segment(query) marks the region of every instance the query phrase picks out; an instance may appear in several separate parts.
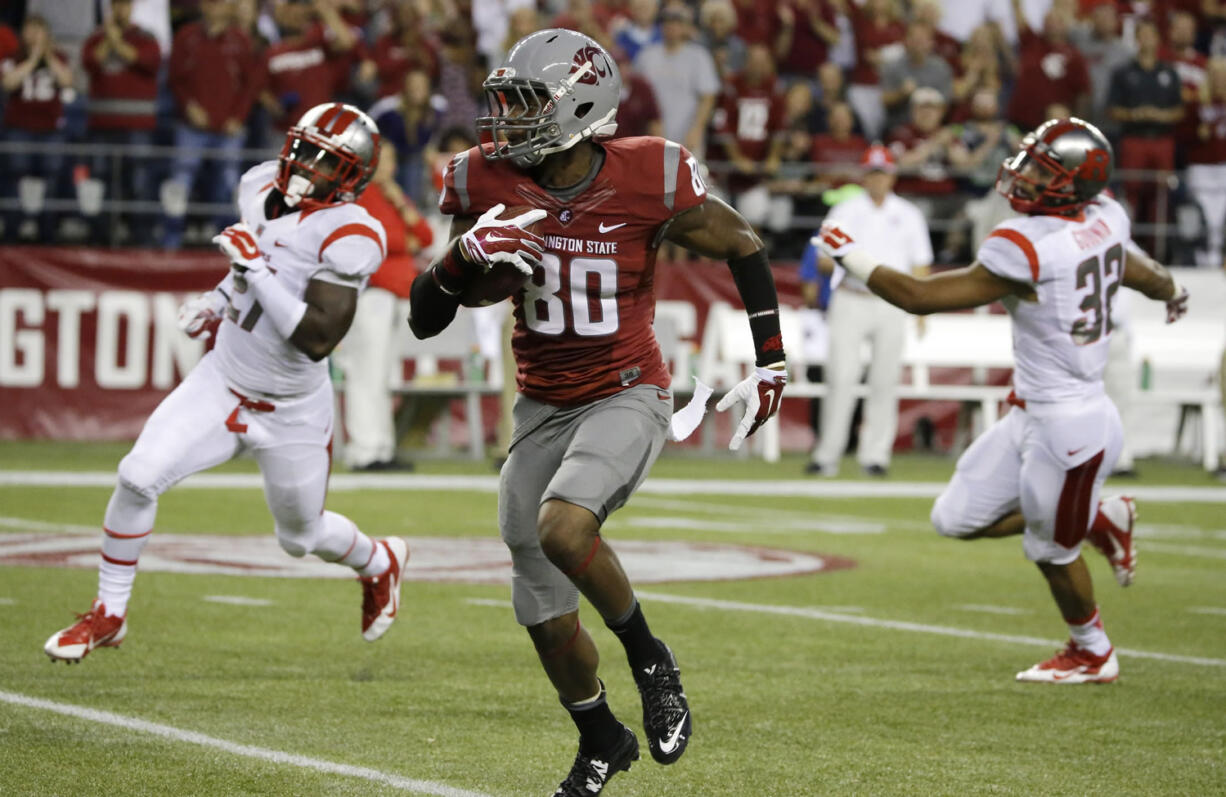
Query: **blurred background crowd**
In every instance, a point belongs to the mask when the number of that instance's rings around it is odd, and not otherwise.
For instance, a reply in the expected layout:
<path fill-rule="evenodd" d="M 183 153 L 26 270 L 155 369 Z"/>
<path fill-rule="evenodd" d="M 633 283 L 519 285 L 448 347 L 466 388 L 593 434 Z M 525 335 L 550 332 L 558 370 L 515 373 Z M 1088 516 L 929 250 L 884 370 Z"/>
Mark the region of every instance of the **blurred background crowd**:
<path fill-rule="evenodd" d="M 203 244 L 234 215 L 231 193 L 244 166 L 275 154 L 287 128 L 303 110 L 328 99 L 343 99 L 369 111 L 396 155 L 395 183 L 418 207 L 431 208 L 446 160 L 475 142 L 472 119 L 485 111 L 480 82 L 516 39 L 545 26 L 578 29 L 599 41 L 616 56 L 624 77 L 618 135 L 657 134 L 681 142 L 708 164 L 711 184 L 762 231 L 777 258 L 796 258 L 825 211 L 854 179 L 866 145 L 878 140 L 890 148 L 899 168 L 896 191 L 926 211 L 938 264 L 967 262 L 975 244 L 1009 209 L 992 190 L 998 165 L 1026 132 L 1048 117 L 1075 114 L 1099 124 L 1117 148 L 1115 192 L 1132 207 L 1138 242 L 1169 262 L 1220 268 L 1226 219 L 1226 0 L 909 0 L 127 0 L 8 0 L 0 6 L 0 74 L 4 96 L 0 201 L 5 241 L 177 247 Z"/>

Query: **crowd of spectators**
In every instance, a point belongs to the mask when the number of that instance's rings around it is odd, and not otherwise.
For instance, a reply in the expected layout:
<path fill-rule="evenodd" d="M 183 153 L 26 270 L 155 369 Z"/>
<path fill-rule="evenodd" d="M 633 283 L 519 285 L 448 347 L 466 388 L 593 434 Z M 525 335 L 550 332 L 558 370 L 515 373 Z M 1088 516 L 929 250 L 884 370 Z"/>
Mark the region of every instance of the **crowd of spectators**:
<path fill-rule="evenodd" d="M 1221 265 L 1226 206 L 1226 0 L 624 0 L 23 0 L 0 9 L 0 76 L 4 91 L 3 231 L 6 239 L 53 241 L 67 237 L 74 218 L 81 240 L 175 246 L 202 241 L 231 214 L 229 199 L 243 164 L 279 145 L 283 132 L 304 109 L 325 100 L 342 99 L 369 110 L 398 156 L 397 180 L 407 195 L 425 208 L 432 204 L 439 167 L 456 148 L 474 144 L 472 119 L 484 110 L 480 82 L 519 36 L 551 25 L 584 31 L 614 53 L 624 78 L 619 135 L 659 134 L 677 140 L 707 162 L 714 186 L 769 236 L 778 255 L 794 257 L 813 225 L 850 179 L 866 145 L 878 141 L 891 148 L 901 169 L 897 190 L 920 204 L 931 217 L 939 260 L 964 260 L 975 240 L 1003 211 L 992 189 L 997 166 L 1026 132 L 1050 116 L 1074 114 L 1097 122 L 1117 146 L 1118 192 L 1131 206 L 1144 244 L 1168 247 L 1180 239 L 1187 248 L 1164 254 L 1207 265 Z M 1153 236 L 1170 222 L 1180 235 Z"/>

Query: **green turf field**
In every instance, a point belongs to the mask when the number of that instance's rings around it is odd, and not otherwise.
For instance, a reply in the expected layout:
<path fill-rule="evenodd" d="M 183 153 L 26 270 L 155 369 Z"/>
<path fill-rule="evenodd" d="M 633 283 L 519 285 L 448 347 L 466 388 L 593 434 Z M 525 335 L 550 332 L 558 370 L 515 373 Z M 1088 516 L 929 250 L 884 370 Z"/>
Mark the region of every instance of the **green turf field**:
<path fill-rule="evenodd" d="M 695 737 L 684 759 L 666 769 L 645 758 L 611 781 L 607 795 L 697 795 L 1226 794 L 1226 502 L 1140 500 L 1142 538 L 1137 584 L 1120 590 L 1100 556 L 1087 550 L 1107 630 L 1120 653 L 1122 676 L 1114 686 L 1017 685 L 1012 674 L 1048 656 L 1066 635 L 1041 578 L 1013 540 L 960 543 L 939 538 L 927 526 L 930 498 L 760 497 L 715 480 L 803 486 L 800 463 L 665 456 L 645 489 L 605 527 L 608 539 L 756 546 L 848 558 L 856 566 L 813 575 L 749 580 L 662 582 L 640 587 L 647 618 L 677 654 L 695 718 Z M 50 665 L 40 648 L 48 635 L 87 607 L 97 582 L 92 569 L 0 566 L 0 794 L 237 795 L 549 795 L 570 767 L 576 736 L 511 613 L 505 585 L 406 582 L 401 618 L 382 641 L 366 644 L 358 633 L 360 591 L 353 581 L 144 572 L 137 579 L 126 642 L 118 650 L 96 650 L 80 666 Z M 488 490 L 355 489 L 334 489 L 328 502 L 373 535 L 495 538 L 495 495 Z M 271 535 L 271 521 L 258 488 L 196 489 L 186 486 L 162 497 L 157 534 Z M 92 533 L 100 524 L 109 488 L 0 486 L 0 556 L 6 533 Z M 2 443 L 0 470 L 111 472 L 127 446 Z M 642 736 L 638 700 L 618 642 L 587 606 L 583 616 L 601 648 L 612 708 Z M 1221 493 L 1221 485 L 1188 466 L 1143 462 L 1140 486 L 1183 485 Z M 896 463 L 890 482 L 941 482 L 953 469 L 948 458 L 904 457 Z M 439 462 L 420 466 L 418 473 L 493 476 L 488 465 Z M 649 489 L 663 479 L 693 479 L 694 493 Z M 221 472 L 250 475 L 253 464 L 238 461 Z M 858 474 L 850 463 L 840 484 L 854 490 Z"/>

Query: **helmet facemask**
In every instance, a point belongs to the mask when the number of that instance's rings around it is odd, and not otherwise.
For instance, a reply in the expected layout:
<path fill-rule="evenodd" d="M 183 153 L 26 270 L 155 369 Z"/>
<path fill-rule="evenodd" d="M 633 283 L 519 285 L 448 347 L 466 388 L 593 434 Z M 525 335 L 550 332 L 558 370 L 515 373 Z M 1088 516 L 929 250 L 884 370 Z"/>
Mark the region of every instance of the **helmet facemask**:
<path fill-rule="evenodd" d="M 312 130 L 296 126 L 289 133 L 279 158 L 280 164 L 275 183 L 290 207 L 315 207 L 354 200 L 373 172 L 377 161 L 377 146 L 374 161 L 365 165 L 358 156 L 343 149 L 332 146 Z"/>
<path fill-rule="evenodd" d="M 510 160 L 521 169 L 538 165 L 546 155 L 568 149 L 582 140 L 611 134 L 616 128 L 615 122 L 616 106 L 602 118 L 589 117 L 593 112 L 593 103 L 581 102 L 571 111 L 568 106 L 576 101 L 575 86 L 596 69 L 589 59 L 554 86 L 538 79 L 517 77 L 513 68 L 499 67 L 483 83 L 490 115 L 476 119 L 476 129 L 489 146 L 482 147 L 483 155 L 490 160 Z M 567 137 L 558 118 L 564 105 L 582 127 Z"/>
<path fill-rule="evenodd" d="M 1077 197 L 1073 186 L 1074 174 L 1049 155 L 1041 143 L 1027 136 L 1020 150 L 1001 164 L 996 181 L 996 191 L 1008 199 L 1013 210 L 1029 214 L 1059 214 L 1075 211 L 1088 201 Z"/>

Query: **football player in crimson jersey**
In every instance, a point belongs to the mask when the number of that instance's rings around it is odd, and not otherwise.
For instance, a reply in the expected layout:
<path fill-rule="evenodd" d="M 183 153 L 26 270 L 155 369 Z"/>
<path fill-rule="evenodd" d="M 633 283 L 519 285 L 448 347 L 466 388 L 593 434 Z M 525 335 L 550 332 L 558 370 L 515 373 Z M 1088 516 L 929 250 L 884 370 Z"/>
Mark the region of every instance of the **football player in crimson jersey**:
<path fill-rule="evenodd" d="M 97 596 L 88 612 L 46 641 L 45 652 L 55 660 L 79 661 L 97 647 L 116 647 L 127 633 L 126 612 L 140 553 L 151 536 L 159 495 L 187 476 L 250 452 L 259 465 L 279 544 L 294 557 L 309 554 L 353 568 L 363 584 L 362 634 L 369 642 L 381 637 L 396 617 L 407 547 L 402 539 L 372 540 L 348 518 L 324 508 L 331 455 L 333 396 L 326 358 L 351 325 L 360 292 L 383 261 L 386 242 L 383 226 L 354 201 L 370 179 L 378 158 L 378 134 L 374 123 L 357 108 L 329 102 L 310 109 L 289 132 L 279 159 L 254 166 L 241 179 L 237 197 L 241 220 L 214 239 L 232 266 L 217 288 L 186 303 L 180 311 L 180 327 L 191 337 L 216 334 L 216 345 L 151 414 L 130 453 L 119 463 L 117 484 L 106 510 Z"/>
<path fill-rule="evenodd" d="M 664 239 L 728 263 L 748 313 L 758 367 L 716 405 L 720 411 L 743 401 L 748 408 L 730 444 L 733 449 L 777 411 L 786 377 L 775 288 L 762 243 L 742 217 L 706 191 L 696 159 L 677 143 L 653 137 L 607 140 L 615 130 L 620 81 L 615 61 L 594 41 L 580 33 L 554 28 L 523 37 L 484 83 L 491 114 L 476 121 L 487 142 L 455 157 L 447 169 L 439 207 L 453 217 L 450 251 L 414 281 L 409 325 L 420 338 L 437 334 L 453 320 L 462 288 L 496 261 L 512 262 L 533 276 L 513 298 L 518 390 L 510 452 L 501 474 L 499 517 L 501 535 L 513 554 L 513 604 L 518 621 L 527 628 L 541 663 L 580 732 L 578 755 L 558 795 L 592 795 L 639 756 L 636 735 L 613 716 L 597 673 L 597 649 L 579 622 L 578 599 L 582 592 L 622 642 L 641 695 L 648 745 L 655 760 L 668 765 L 681 757 L 690 739 L 692 722 L 673 653 L 650 630 L 616 554 L 600 533 L 602 523 L 642 482 L 665 441 L 672 413 L 669 375 L 653 332 L 655 252 Z M 511 219 L 500 218 L 505 206 L 536 207 Z"/>
<path fill-rule="evenodd" d="M 935 503 L 930 517 L 939 534 L 962 539 L 1023 535 L 1024 553 L 1040 569 L 1071 634 L 1067 646 L 1053 657 L 1017 674 L 1017 681 L 1053 683 L 1106 683 L 1118 678 L 1119 664 L 1099 616 L 1089 572 L 1079 550 L 1085 539 L 1106 556 L 1121 586 L 1132 583 L 1136 561 L 1132 530 L 1136 515 L 1134 501 L 1126 497 L 1099 498 L 1101 486 L 1116 462 L 1123 438 L 1119 414 L 1104 392 L 1102 375 L 1108 356 L 1112 298 L 1122 284 L 1166 304 L 1168 324 L 1186 313 L 1187 292 L 1178 288 L 1169 271 L 1150 259 L 1130 241 L 1130 220 L 1121 206 L 1102 191 L 1112 173 L 1112 148 L 1097 128 L 1076 118 L 1049 120 L 1025 138 L 1018 153 L 1002 163 L 996 187 L 1023 216 L 1002 222 L 982 243 L 972 266 L 919 279 L 875 261 L 835 224 L 826 223 L 819 234 L 822 250 L 881 297 L 907 311 L 919 314 L 970 308 L 1001 300 L 1012 319 L 1015 365 L 1010 412 L 970 446 L 960 459 L 953 479 Z"/>

